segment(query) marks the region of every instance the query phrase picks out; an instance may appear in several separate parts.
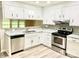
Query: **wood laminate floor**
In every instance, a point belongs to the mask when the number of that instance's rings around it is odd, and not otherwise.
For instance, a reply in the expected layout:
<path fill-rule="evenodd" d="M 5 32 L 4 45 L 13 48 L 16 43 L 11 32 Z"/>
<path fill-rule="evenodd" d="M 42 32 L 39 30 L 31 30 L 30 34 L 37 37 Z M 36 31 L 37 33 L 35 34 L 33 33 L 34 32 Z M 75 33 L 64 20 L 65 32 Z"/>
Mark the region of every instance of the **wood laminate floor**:
<path fill-rule="evenodd" d="M 10 57 L 6 57 L 9 58 L 70 58 L 66 56 L 65 56 L 54 51 L 42 45 L 35 47 L 21 52 L 14 54 Z"/>

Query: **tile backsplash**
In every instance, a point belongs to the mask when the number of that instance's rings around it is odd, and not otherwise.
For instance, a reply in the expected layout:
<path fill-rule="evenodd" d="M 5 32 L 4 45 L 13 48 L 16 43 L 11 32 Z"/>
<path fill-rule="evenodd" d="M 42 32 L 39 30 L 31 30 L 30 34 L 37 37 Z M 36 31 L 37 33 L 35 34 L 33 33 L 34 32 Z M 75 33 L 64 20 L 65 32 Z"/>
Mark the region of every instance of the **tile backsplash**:
<path fill-rule="evenodd" d="M 72 28 L 73 29 L 73 33 L 79 33 L 79 26 L 70 26 L 67 24 L 61 24 L 59 25 L 44 25 L 41 27 L 46 28 L 55 29 L 68 28 Z"/>
<path fill-rule="evenodd" d="M 72 28 L 68 26 L 70 25 L 66 24 L 59 24 L 57 25 L 43 25 L 43 29 L 44 28 L 56 29 L 67 28 Z"/>
<path fill-rule="evenodd" d="M 75 33 L 79 33 L 79 26 L 74 26 L 72 27 L 73 29 L 74 34 Z"/>

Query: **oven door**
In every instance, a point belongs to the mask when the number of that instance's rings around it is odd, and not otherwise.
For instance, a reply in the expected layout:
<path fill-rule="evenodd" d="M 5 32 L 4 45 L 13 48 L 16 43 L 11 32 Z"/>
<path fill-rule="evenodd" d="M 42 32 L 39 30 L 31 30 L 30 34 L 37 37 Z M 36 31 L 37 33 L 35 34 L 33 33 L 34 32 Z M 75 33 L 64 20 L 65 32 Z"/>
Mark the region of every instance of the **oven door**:
<path fill-rule="evenodd" d="M 52 40 L 52 44 L 58 47 L 65 49 L 66 39 L 66 38 L 58 36 L 54 36 L 54 38 Z"/>

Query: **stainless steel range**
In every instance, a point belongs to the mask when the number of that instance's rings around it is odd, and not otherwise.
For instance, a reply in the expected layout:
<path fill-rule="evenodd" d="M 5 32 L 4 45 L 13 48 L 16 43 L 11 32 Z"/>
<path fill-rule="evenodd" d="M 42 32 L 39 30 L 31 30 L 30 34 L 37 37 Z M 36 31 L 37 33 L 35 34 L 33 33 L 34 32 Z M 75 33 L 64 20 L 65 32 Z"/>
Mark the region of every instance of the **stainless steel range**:
<path fill-rule="evenodd" d="M 52 45 L 56 46 L 57 47 L 61 48 L 65 50 L 66 48 L 67 39 L 67 35 L 72 34 L 72 29 L 71 31 L 63 30 L 58 30 L 58 32 L 56 32 L 52 33 Z"/>

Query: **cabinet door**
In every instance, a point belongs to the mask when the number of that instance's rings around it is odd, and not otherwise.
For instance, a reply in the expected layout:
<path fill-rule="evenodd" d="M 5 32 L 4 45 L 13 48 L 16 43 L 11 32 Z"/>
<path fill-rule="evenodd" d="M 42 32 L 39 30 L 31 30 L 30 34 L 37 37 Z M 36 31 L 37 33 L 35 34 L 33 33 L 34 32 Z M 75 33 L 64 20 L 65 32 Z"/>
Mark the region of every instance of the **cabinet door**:
<path fill-rule="evenodd" d="M 47 33 L 45 39 L 46 37 L 45 41 L 45 45 L 49 47 L 51 47 L 51 34 L 49 33 Z"/>
<path fill-rule="evenodd" d="M 41 37 L 41 43 L 49 47 L 51 47 L 51 34 L 49 33 L 43 33 Z"/>
<path fill-rule="evenodd" d="M 24 10 L 23 15 L 24 13 L 23 18 L 24 19 L 28 19 L 29 17 L 28 13 L 28 9 L 24 9 L 26 8 L 22 9 Z"/>
<path fill-rule="evenodd" d="M 31 40 L 32 38 L 32 46 L 34 46 L 39 44 L 39 38 L 38 34 L 33 34 Z"/>
<path fill-rule="evenodd" d="M 4 15 L 3 13 L 4 18 L 12 18 L 13 16 L 13 14 L 11 10 L 11 6 L 5 5 L 3 7 L 3 11 Z"/>
<path fill-rule="evenodd" d="M 71 11 L 72 11 L 70 7 L 66 6 L 62 8 L 64 20 L 70 20 L 71 18 L 71 14 L 72 16 Z"/>
<path fill-rule="evenodd" d="M 4 14 L 4 18 L 8 18 L 15 19 L 23 19 L 23 9 L 19 7 L 13 6 L 4 5 L 3 10 Z"/>
<path fill-rule="evenodd" d="M 16 19 L 23 19 L 23 9 L 19 7 L 13 6 L 11 6 L 11 10 L 13 14 L 13 17 L 11 18 Z"/>
<path fill-rule="evenodd" d="M 70 26 L 79 26 L 79 22 L 78 24 L 79 18 L 78 19 L 79 15 L 79 6 L 72 6 L 68 7 L 69 12 L 66 12 L 69 14 L 70 20 Z"/>
<path fill-rule="evenodd" d="M 38 20 L 42 20 L 42 11 L 40 10 L 34 10 L 34 18 Z"/>
<path fill-rule="evenodd" d="M 16 12 L 17 12 L 16 17 L 19 19 L 23 19 L 23 8 L 17 7 Z"/>
<path fill-rule="evenodd" d="M 79 39 L 77 38 L 67 37 L 67 53 L 73 56 L 79 57 L 79 46 L 78 48 L 79 44 Z"/>
<path fill-rule="evenodd" d="M 31 40 L 29 35 L 27 34 L 25 34 L 25 42 L 24 49 L 32 47 L 31 46 Z"/>

